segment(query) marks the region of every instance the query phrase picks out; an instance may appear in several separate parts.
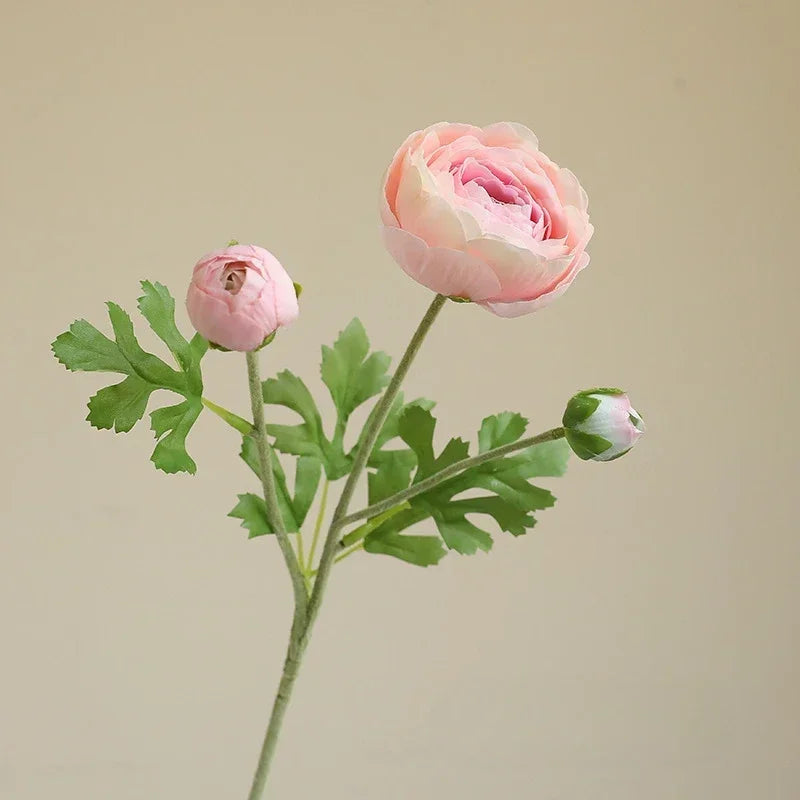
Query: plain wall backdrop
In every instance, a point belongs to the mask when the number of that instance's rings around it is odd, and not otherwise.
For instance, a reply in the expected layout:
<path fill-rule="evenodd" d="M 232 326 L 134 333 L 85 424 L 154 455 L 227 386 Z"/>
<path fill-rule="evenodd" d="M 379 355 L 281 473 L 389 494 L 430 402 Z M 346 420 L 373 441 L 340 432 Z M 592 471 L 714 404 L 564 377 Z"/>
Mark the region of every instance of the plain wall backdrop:
<path fill-rule="evenodd" d="M 560 499 L 526 538 L 498 535 L 491 555 L 456 557 L 426 571 L 383 557 L 359 555 L 336 569 L 279 745 L 270 797 L 384 800 L 513 797 L 553 800 L 792 800 L 800 795 L 800 749 L 797 356 L 799 165 L 797 2 L 704 0 L 318 2 L 3 2 L 0 35 L 2 292 L 2 532 L 0 536 L 0 799 L 5 800 L 214 800 L 245 797 L 281 665 L 290 615 L 290 589 L 274 540 L 252 540 L 226 515 L 238 492 L 256 490 L 229 429 L 206 413 L 190 435 L 197 476 L 164 476 L 147 461 L 153 444 L 146 420 L 127 436 L 92 430 L 83 420 L 86 402 L 105 376 L 67 373 L 50 354 L 49 342 L 79 316 L 105 327 L 105 300 L 133 309 L 140 279 L 160 279 L 182 298 L 195 259 L 233 237 L 270 247 L 304 287 L 301 321 L 261 355 L 265 374 L 291 365 L 319 394 L 318 351 L 357 313 L 377 346 L 397 358 L 431 296 L 392 264 L 377 234 L 377 193 L 383 168 L 407 133 L 433 122 L 517 120 L 536 130 L 545 153 L 577 173 L 590 195 L 592 264 L 558 303 L 534 316 L 502 321 L 473 306 L 448 305 L 406 382 L 410 393 L 438 400 L 439 438 L 470 434 L 485 415 L 507 409 L 523 411 L 535 432 L 555 425 L 572 391 L 591 385 L 623 385 L 649 426 L 635 452 L 607 466 L 572 461 L 567 477 L 548 483 Z M 208 395 L 244 414 L 248 405 L 243 357 L 211 353 L 205 368 Z"/>

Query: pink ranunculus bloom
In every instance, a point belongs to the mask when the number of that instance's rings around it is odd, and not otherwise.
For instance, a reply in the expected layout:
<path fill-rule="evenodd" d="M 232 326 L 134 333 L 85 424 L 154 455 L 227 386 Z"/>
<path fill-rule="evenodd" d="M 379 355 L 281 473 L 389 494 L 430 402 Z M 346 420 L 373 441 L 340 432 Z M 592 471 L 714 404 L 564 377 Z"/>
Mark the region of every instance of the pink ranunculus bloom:
<path fill-rule="evenodd" d="M 588 197 L 572 172 L 559 167 L 538 149 L 536 136 L 520 124 L 501 122 L 482 128 L 466 124 L 440 123 L 411 134 L 396 153 L 385 175 L 381 200 L 382 234 L 388 251 L 408 275 L 439 294 L 473 300 L 499 316 L 514 317 L 540 309 L 562 294 L 590 260 L 585 250 L 593 232 L 588 213 Z"/>
<path fill-rule="evenodd" d="M 234 245 L 205 255 L 195 266 L 186 301 L 189 317 L 196 330 L 214 344 L 230 350 L 249 351 L 258 348 L 267 336 L 296 319 L 299 310 L 296 292 L 292 280 L 277 259 L 265 249 L 254 245 Z"/>

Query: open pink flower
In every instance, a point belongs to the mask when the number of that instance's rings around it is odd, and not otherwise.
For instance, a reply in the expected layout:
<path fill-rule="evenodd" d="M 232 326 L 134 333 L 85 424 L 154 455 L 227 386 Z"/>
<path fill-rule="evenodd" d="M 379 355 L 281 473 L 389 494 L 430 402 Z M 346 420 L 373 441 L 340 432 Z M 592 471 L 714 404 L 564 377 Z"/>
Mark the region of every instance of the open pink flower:
<path fill-rule="evenodd" d="M 265 249 L 254 245 L 235 245 L 205 255 L 195 266 L 186 301 L 189 317 L 196 330 L 211 342 L 229 350 L 247 351 L 257 349 L 267 337 L 280 327 L 291 323 L 298 316 L 298 302 L 293 282 L 277 259 Z"/>
<path fill-rule="evenodd" d="M 396 153 L 384 178 L 381 202 L 382 233 L 386 248 L 408 275 L 437 293 L 476 301 L 499 316 L 514 317 L 540 309 L 562 294 L 590 260 L 585 250 L 594 230 L 588 217 L 588 198 L 575 176 L 539 151 L 536 137 L 529 129 L 516 123 L 501 122 L 482 128 L 464 124 L 440 123 L 411 134 Z"/>

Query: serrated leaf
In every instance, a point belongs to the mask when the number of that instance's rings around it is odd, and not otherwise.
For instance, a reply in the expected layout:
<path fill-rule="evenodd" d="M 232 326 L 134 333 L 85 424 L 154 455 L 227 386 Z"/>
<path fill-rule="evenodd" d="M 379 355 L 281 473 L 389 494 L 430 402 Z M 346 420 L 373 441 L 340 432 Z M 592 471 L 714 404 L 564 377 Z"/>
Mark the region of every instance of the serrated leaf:
<path fill-rule="evenodd" d="M 438 472 L 468 457 L 469 453 L 469 444 L 465 441 L 459 438 L 452 438 L 447 444 L 440 455 L 435 460 L 433 466 L 433 473 Z M 419 480 L 422 476 L 416 475 L 415 482 Z"/>
<path fill-rule="evenodd" d="M 437 458 L 434 454 L 433 439 L 436 421 L 429 411 L 416 404 L 406 408 L 399 420 L 398 427 L 399 435 L 413 451 L 417 460 L 417 469 L 414 479 L 416 483 L 468 456 L 469 444 L 460 439 L 451 439 Z"/>
<path fill-rule="evenodd" d="M 146 281 L 140 282 L 144 293 L 138 300 L 138 308 L 154 332 L 166 345 L 187 377 L 193 394 L 202 394 L 202 381 L 199 369 L 199 360 L 197 352 L 179 331 L 175 323 L 175 300 L 163 284 Z"/>
<path fill-rule="evenodd" d="M 436 564 L 447 554 L 439 537 L 429 536 L 403 535 L 392 531 L 376 532 L 368 535 L 364 540 L 364 550 L 369 553 L 388 555 L 418 566 L 425 567 Z"/>
<path fill-rule="evenodd" d="M 528 422 L 521 414 L 513 412 L 505 412 L 485 418 L 482 422 L 478 435 L 479 449 L 480 453 L 517 441 L 524 434 Z"/>
<path fill-rule="evenodd" d="M 454 513 L 443 512 L 434 515 L 434 520 L 441 536 L 448 548 L 465 555 L 471 555 L 480 550 L 487 552 L 491 549 L 493 542 L 490 535 L 473 524 L 464 517 Z"/>
<path fill-rule="evenodd" d="M 266 508 L 263 498 L 252 493 L 238 494 L 238 503 L 226 516 L 242 520 L 241 526 L 249 531 L 248 539 L 273 533 L 272 529 L 267 519 Z"/>
<path fill-rule="evenodd" d="M 482 488 L 493 492 L 519 509 L 525 511 L 531 511 L 545 509 L 553 506 L 555 502 L 554 496 L 547 490 L 532 484 L 512 471 L 497 473 L 492 475 L 484 474 L 476 471 L 474 475 L 470 472 L 462 478 L 461 487 L 476 488 Z"/>
<path fill-rule="evenodd" d="M 523 535 L 528 528 L 532 528 L 535 524 L 535 517 L 499 496 L 482 496 L 449 501 L 449 508 L 461 514 L 481 514 L 491 516 L 498 524 L 502 530 L 516 536 Z"/>
<path fill-rule="evenodd" d="M 168 473 L 187 472 L 193 475 L 196 471 L 196 464 L 185 449 L 186 436 L 202 410 L 202 405 L 199 398 L 189 398 L 181 403 L 156 410 L 151 413 L 151 427 L 154 432 L 158 442 L 150 458 L 157 468 Z"/>
<path fill-rule="evenodd" d="M 531 512 L 553 506 L 555 499 L 550 491 L 529 483 L 528 479 L 535 476 L 563 474 L 570 449 L 563 441 L 555 441 L 528 448 L 515 454 L 496 459 L 463 471 L 430 490 L 410 499 L 410 508 L 386 521 L 374 532 L 381 535 L 396 534 L 425 518 L 432 517 L 447 546 L 461 553 L 470 554 L 491 548 L 491 535 L 474 523 L 470 517 L 477 515 L 492 517 L 503 530 L 518 536 L 534 526 L 536 521 Z M 414 451 L 419 466 L 411 484 L 438 472 L 450 465 L 467 457 L 467 444 L 459 439 L 452 439 L 438 457 L 434 453 L 433 438 L 436 422 L 432 415 L 423 409 L 408 409 L 399 419 L 399 434 Z M 525 420 L 518 414 L 508 412 L 484 419 L 479 435 L 482 452 L 519 440 L 525 430 Z M 485 489 L 490 495 L 460 497 L 476 489 Z M 389 468 L 381 464 L 384 476 L 390 475 Z M 405 487 L 388 491 L 386 497 Z M 374 482 L 379 472 L 369 478 Z"/>
<path fill-rule="evenodd" d="M 279 405 L 294 411 L 305 421 L 301 424 L 292 426 L 288 425 L 268 425 L 268 432 L 275 437 L 274 447 L 282 452 L 295 455 L 313 455 L 324 462 L 326 454 L 326 440 L 323 434 L 321 416 L 312 395 L 303 381 L 289 370 L 284 370 L 275 377 L 265 380 L 262 385 L 263 399 L 266 404 Z"/>
<path fill-rule="evenodd" d="M 409 408 L 413 406 L 429 411 L 434 408 L 435 402 L 425 398 L 418 398 L 407 403 L 404 402 L 404 396 L 402 392 L 398 392 L 376 440 L 370 459 L 371 466 L 380 460 L 382 449 L 388 442 L 399 436 L 399 421 L 403 413 Z M 360 445 L 361 437 L 358 439 Z"/>
<path fill-rule="evenodd" d="M 356 317 L 340 334 L 332 347 L 322 346 L 321 376 L 330 393 L 337 411 L 337 419 L 343 424 L 354 410 L 369 398 L 379 393 L 390 382 L 387 373 L 390 361 L 388 355 L 379 351 L 369 354 L 369 340 L 361 322 Z"/>
<path fill-rule="evenodd" d="M 90 398 L 88 405 L 89 413 L 86 419 L 94 427 L 100 429 L 113 429 L 117 432 L 129 432 L 144 415 L 149 398 L 155 387 L 135 375 L 126 377 L 121 383 L 103 388 Z"/>
<path fill-rule="evenodd" d="M 411 475 L 416 463 L 416 458 L 411 450 L 393 451 L 393 457 L 385 459 L 380 465 L 377 470 L 368 474 L 368 500 L 370 504 L 376 503 L 408 487 L 411 482 Z"/>
<path fill-rule="evenodd" d="M 106 303 L 115 338 L 114 342 L 83 319 L 73 323 L 68 331 L 57 337 L 52 346 L 56 358 L 70 370 L 117 372 L 128 377 L 120 383 L 101 389 L 90 398 L 87 420 L 96 428 L 127 432 L 144 416 L 150 395 L 157 389 L 170 390 L 187 398 L 184 402 L 158 410 L 151 415 L 153 428 L 159 441 L 151 458 L 157 467 L 167 472 L 195 472 L 196 466 L 185 450 L 186 435 L 202 409 L 202 381 L 200 362 L 208 347 L 208 342 L 198 334 L 189 342 L 178 331 L 174 318 L 175 302 L 163 284 L 145 281 L 141 283 L 145 294 L 139 300 L 140 310 L 155 332 L 169 346 L 182 370 L 176 371 L 157 356 L 144 350 L 137 340 L 130 315 L 115 302 Z"/>
<path fill-rule="evenodd" d="M 79 319 L 72 323 L 68 331 L 58 336 L 51 346 L 58 361 L 71 371 L 89 371 L 118 372 L 124 374 L 131 374 L 130 365 L 116 344 L 85 320 Z"/>
<path fill-rule="evenodd" d="M 108 312 L 116 338 L 117 345 L 130 366 L 132 372 L 144 380 L 156 386 L 171 389 L 182 394 L 186 392 L 187 386 L 185 375 L 177 372 L 156 356 L 143 350 L 136 338 L 132 321 L 127 312 L 114 302 L 107 302 Z"/>
<path fill-rule="evenodd" d="M 538 477 L 559 477 L 565 474 L 571 451 L 569 446 L 563 438 L 541 443 L 500 460 L 490 462 L 481 469 L 485 472 L 512 471 L 518 476 L 528 479 Z"/>
<path fill-rule="evenodd" d="M 399 435 L 415 454 L 417 461 L 417 472 L 415 478 L 428 476 L 434 471 L 435 457 L 433 446 L 433 437 L 436 424 L 436 420 L 430 412 L 418 406 L 414 406 L 405 409 L 398 422 L 398 431 Z"/>

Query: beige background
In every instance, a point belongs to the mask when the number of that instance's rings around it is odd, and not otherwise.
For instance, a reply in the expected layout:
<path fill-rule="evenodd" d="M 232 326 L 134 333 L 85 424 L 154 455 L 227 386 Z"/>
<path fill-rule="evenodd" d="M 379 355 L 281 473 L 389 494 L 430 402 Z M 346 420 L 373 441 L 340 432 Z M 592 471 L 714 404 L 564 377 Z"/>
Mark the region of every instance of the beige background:
<path fill-rule="evenodd" d="M 407 382 L 412 392 L 438 398 L 441 436 L 468 433 L 486 414 L 507 408 L 524 411 L 538 430 L 556 423 L 572 390 L 596 383 L 626 385 L 650 427 L 637 452 L 609 466 L 574 462 L 534 535 L 518 540 L 500 535 L 492 555 L 450 559 L 426 571 L 374 556 L 351 559 L 336 574 L 287 721 L 271 787 L 274 798 L 530 798 L 554 800 L 787 800 L 800 796 L 798 659 L 797 410 L 798 14 L 795 2 L 674 1 L 261 3 L 145 2 L 4 3 L 0 48 L 2 67 L 3 386 L 3 522 L 0 543 L 0 797 L 4 800 L 215 800 L 245 796 L 282 656 L 291 595 L 273 541 L 250 541 L 226 514 L 237 492 L 254 488 L 222 423 L 205 414 L 190 437 L 199 475 L 167 478 L 150 466 L 151 435 L 144 424 L 125 437 L 91 430 L 82 419 L 98 375 L 68 375 L 49 355 L 48 342 L 79 315 L 103 324 L 106 298 L 133 307 L 139 278 L 156 277 L 181 295 L 196 257 L 233 237 L 270 246 L 305 287 L 302 321 L 263 356 L 271 371 L 290 364 L 317 388 L 317 349 L 357 312 L 377 345 L 397 356 L 429 297 L 389 262 L 376 234 L 376 190 L 384 165 L 407 132 L 440 119 L 487 122 L 510 117 L 534 127 L 546 152 L 578 174 L 589 191 L 595 229 L 592 265 L 555 307 L 532 317 L 503 322 L 473 307 L 448 307 Z M 206 362 L 208 393 L 244 413 L 247 402 L 242 358 L 213 354 Z"/>

